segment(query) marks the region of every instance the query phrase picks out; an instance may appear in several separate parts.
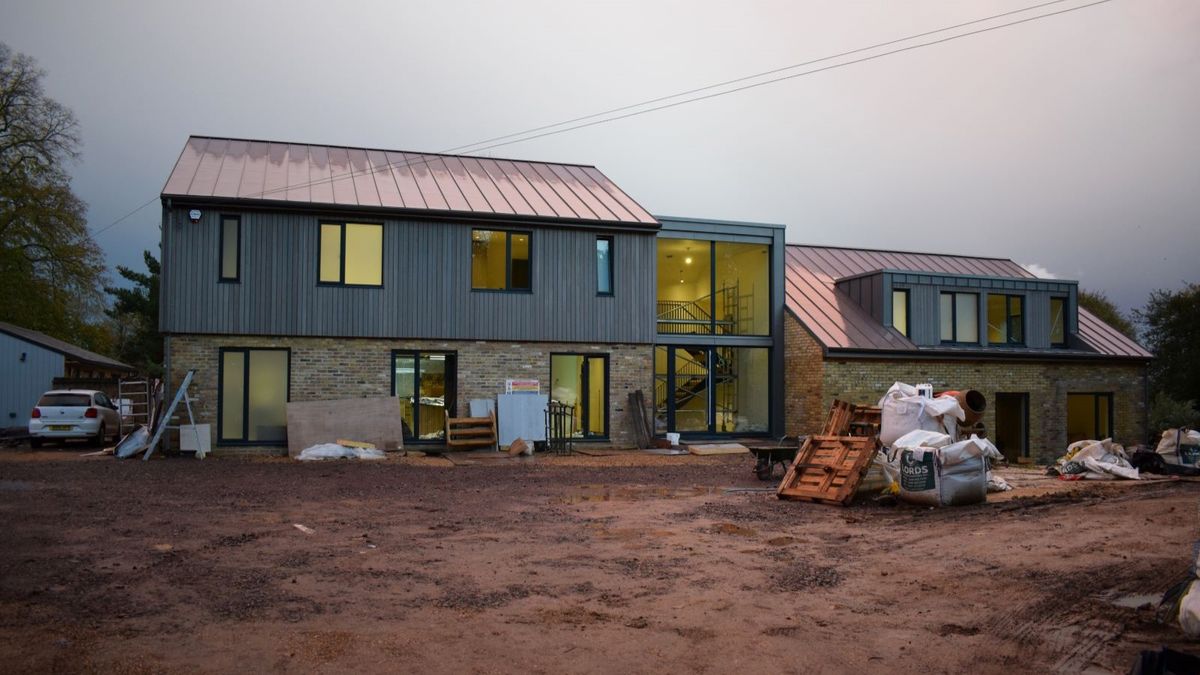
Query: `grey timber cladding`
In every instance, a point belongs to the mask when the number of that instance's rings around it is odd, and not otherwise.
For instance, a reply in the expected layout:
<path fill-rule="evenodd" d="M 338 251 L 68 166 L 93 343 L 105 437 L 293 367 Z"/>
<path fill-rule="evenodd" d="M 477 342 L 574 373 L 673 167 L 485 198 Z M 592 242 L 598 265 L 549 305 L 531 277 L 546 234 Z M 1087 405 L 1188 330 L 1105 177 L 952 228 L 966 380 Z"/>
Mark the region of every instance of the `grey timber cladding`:
<path fill-rule="evenodd" d="M 195 225 L 187 219 L 188 208 L 164 209 L 163 250 L 160 325 L 162 332 L 179 333 L 591 342 L 651 343 L 654 339 L 655 233 L 493 224 L 483 225 L 373 217 L 359 214 L 341 220 L 383 224 L 383 288 L 317 286 L 319 224 L 340 219 L 309 214 L 200 207 L 203 217 Z M 471 227 L 532 232 L 532 293 L 475 292 L 471 290 Z M 241 216 L 241 283 L 219 283 L 219 223 L 222 215 Z M 600 233 L 613 236 L 615 296 L 596 295 L 595 236 Z"/>

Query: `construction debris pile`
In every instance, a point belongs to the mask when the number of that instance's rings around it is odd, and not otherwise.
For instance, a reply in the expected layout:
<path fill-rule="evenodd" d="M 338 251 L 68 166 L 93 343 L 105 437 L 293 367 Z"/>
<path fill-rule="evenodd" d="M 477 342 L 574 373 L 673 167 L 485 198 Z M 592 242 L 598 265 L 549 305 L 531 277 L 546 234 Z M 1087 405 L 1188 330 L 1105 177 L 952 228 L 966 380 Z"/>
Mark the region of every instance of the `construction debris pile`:
<path fill-rule="evenodd" d="M 1136 480 L 1140 479 L 1138 469 L 1132 466 L 1123 447 L 1110 439 L 1098 440 L 1082 440 L 1071 444 L 1064 455 L 1057 460 L 1046 472 L 1050 475 L 1056 475 L 1062 480 L 1104 480 L 1125 479 Z"/>

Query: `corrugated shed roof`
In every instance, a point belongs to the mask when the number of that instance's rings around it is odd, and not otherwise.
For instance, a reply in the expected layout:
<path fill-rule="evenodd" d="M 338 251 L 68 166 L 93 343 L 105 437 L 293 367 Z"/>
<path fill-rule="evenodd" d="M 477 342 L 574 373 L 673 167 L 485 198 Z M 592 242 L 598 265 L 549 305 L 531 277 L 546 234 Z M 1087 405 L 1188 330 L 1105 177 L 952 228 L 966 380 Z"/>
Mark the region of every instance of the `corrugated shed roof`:
<path fill-rule="evenodd" d="M 877 351 L 918 351 L 918 347 L 893 329 L 881 324 L 835 285 L 840 278 L 886 269 L 923 272 L 1001 277 L 1037 278 L 1021 266 L 1009 259 L 788 244 L 786 255 L 785 293 L 787 307 L 827 349 Z M 1128 358 L 1150 358 L 1151 354 L 1142 347 L 1082 308 L 1079 311 L 1078 336 L 1090 351 L 1073 350 L 1076 355 L 1091 354 Z M 988 352 L 1030 354 L 1033 350 L 989 349 Z M 1048 355 L 1064 355 L 1063 349 L 1043 352 Z"/>
<path fill-rule="evenodd" d="M 596 168 L 591 166 L 385 150 L 196 136 L 189 139 L 162 191 L 162 197 L 198 197 L 339 206 L 370 207 L 421 212 L 440 212 L 656 226 L 658 221 Z"/>
<path fill-rule="evenodd" d="M 36 331 L 0 321 L 0 331 L 15 337 L 59 353 L 83 363 L 133 372 L 134 368 L 116 360 L 71 344 Z"/>

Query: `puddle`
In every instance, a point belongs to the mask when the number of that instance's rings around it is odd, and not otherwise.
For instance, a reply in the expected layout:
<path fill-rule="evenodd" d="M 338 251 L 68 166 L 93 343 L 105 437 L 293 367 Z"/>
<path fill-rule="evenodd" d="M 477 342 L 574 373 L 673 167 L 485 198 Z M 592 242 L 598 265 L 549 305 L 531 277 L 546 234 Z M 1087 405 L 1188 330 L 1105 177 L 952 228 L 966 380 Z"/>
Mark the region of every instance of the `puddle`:
<path fill-rule="evenodd" d="M 565 504 L 575 504 L 589 502 L 638 501 L 664 499 L 682 499 L 716 493 L 716 488 L 704 487 L 657 487 L 643 486 L 615 487 L 600 485 L 584 485 L 579 488 L 577 492 L 561 497 L 558 501 Z"/>
<path fill-rule="evenodd" d="M 1148 606 L 1151 607 L 1157 606 L 1161 599 L 1161 595 L 1155 594 L 1133 594 L 1117 597 L 1109 600 L 1110 603 L 1117 606 L 1136 609 Z"/>

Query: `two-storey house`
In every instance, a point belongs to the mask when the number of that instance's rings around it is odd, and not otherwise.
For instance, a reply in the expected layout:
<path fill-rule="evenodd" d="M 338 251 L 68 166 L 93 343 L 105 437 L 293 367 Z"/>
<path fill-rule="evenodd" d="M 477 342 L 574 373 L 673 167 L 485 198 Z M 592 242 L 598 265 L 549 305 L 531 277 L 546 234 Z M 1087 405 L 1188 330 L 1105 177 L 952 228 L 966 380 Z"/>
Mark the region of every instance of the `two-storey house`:
<path fill-rule="evenodd" d="M 983 423 L 989 436 L 1011 461 L 1052 461 L 1074 440 L 1112 437 L 1127 444 L 1146 441 L 1146 366 L 1151 356 L 1145 349 L 1078 306 L 1076 281 L 1037 278 L 1015 262 L 1003 259 L 815 246 L 787 245 L 786 286 L 787 432 L 810 433 L 818 430 L 832 398 L 861 402 L 878 400 L 894 382 L 931 383 L 938 389 L 977 389 L 989 399 Z"/>
<path fill-rule="evenodd" d="M 593 166 L 191 136 L 163 189 L 161 310 L 170 384 L 194 368 L 197 422 L 213 424 L 218 446 L 281 446 L 285 441 L 287 401 L 396 396 L 407 443 L 440 441 L 446 414 L 466 414 L 468 401 L 502 394 L 508 380 L 537 380 L 542 392 L 574 410 L 574 436 L 629 447 L 634 435 L 625 411 L 630 391 L 643 390 L 660 433 L 677 430 L 689 435 L 772 434 L 782 430 L 783 232 L 781 227 L 654 217 Z"/>

